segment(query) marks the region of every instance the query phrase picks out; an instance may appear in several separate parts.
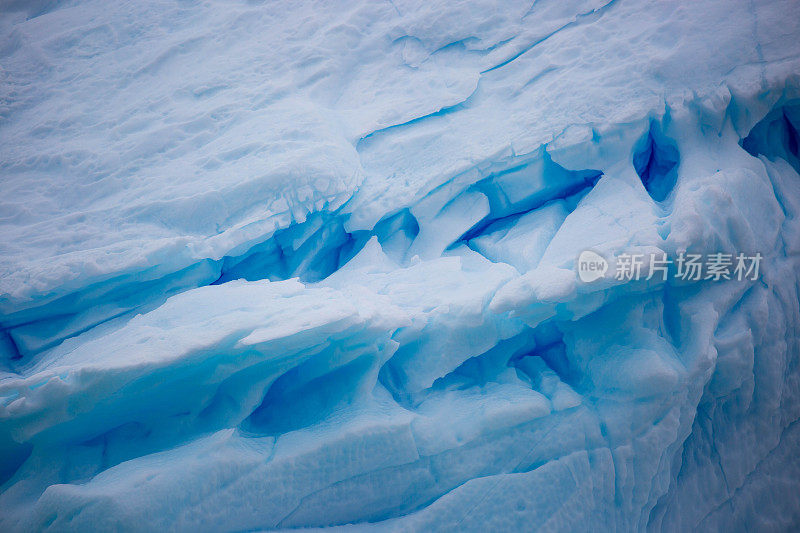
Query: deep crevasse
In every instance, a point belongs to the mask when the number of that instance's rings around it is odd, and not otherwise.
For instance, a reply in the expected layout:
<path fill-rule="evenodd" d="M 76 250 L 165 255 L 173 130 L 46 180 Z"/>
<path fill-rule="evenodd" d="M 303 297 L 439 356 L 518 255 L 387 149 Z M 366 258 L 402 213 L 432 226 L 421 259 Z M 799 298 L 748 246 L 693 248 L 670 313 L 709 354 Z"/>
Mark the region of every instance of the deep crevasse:
<path fill-rule="evenodd" d="M 91 1 L 9 4 L 2 16 L 0 127 L 0 314 L 0 530 L 241 530 L 331 526 L 407 530 L 685 530 L 788 529 L 799 524 L 800 444 L 800 163 L 800 13 L 795 2 L 557 2 L 420 5 L 397 1 L 381 3 L 144 2 L 114 5 Z M 576 275 L 576 257 L 587 248 L 610 258 L 633 253 L 761 253 L 764 260 L 757 280 L 605 280 L 583 284 Z"/>

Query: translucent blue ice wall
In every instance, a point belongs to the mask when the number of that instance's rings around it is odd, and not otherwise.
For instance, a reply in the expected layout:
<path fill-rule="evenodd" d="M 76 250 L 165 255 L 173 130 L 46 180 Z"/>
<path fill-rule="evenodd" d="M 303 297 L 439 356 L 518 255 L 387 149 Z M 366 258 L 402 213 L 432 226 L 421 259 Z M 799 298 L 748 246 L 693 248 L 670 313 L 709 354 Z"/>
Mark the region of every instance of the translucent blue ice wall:
<path fill-rule="evenodd" d="M 0 5 L 0 531 L 235 531 L 314 527 L 387 531 L 774 531 L 800 529 L 800 160 L 800 4 L 795 0 L 641 1 L 629 0 L 443 1 L 1 0 Z M 682 279 L 674 262 L 663 276 L 616 276 L 623 259 L 718 254 L 762 259 L 752 275 Z M 607 263 L 606 275 L 584 282 L 577 257 L 587 250 Z"/>

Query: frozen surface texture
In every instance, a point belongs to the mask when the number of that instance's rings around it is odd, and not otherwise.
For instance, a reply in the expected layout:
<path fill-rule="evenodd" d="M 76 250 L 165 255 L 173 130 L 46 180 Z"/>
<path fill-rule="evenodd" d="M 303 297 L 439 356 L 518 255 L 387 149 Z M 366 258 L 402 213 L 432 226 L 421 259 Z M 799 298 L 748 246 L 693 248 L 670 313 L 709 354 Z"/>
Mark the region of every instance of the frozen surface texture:
<path fill-rule="evenodd" d="M 785 530 L 800 527 L 800 11 L 797 1 L 645 1 L 621 0 L 280 2 L 201 0 L 0 1 L 0 530 L 229 531 L 338 526 L 346 530 L 437 531 Z M 627 253 L 761 253 L 761 272 L 756 280 L 605 279 L 583 284 L 575 274 L 576 257 L 586 248 L 610 258 Z"/>

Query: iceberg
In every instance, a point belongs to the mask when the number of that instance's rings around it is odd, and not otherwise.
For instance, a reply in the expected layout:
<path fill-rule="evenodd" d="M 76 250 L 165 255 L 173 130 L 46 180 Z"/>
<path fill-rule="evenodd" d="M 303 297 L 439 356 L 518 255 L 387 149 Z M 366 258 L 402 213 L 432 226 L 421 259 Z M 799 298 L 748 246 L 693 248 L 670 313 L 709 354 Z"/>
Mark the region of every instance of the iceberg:
<path fill-rule="evenodd" d="M 791 0 L 646 2 L 634 0 L 303 2 L 152 0 L 135 2 L 10 0 L 0 13 L 0 531 L 256 531 L 317 527 L 339 531 L 582 531 L 791 530 L 800 527 L 800 87 L 800 4 Z"/>

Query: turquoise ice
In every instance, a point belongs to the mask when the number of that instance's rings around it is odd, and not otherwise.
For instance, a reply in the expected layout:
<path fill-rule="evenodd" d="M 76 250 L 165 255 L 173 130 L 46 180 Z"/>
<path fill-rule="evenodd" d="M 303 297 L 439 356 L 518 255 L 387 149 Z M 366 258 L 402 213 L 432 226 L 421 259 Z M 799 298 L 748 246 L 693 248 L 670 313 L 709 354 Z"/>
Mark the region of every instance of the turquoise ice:
<path fill-rule="evenodd" d="M 0 3 L 0 531 L 241 531 L 309 527 L 388 531 L 684 531 L 787 530 L 800 526 L 800 99 L 800 6 L 797 2 L 588 0 L 504 2 L 145 0 L 134 2 L 15 0 Z M 613 260 L 624 254 L 683 254 L 762 254 L 757 279 L 615 279 Z M 589 284 L 577 277 L 576 260 L 586 249 L 612 262 L 607 273 Z"/>

